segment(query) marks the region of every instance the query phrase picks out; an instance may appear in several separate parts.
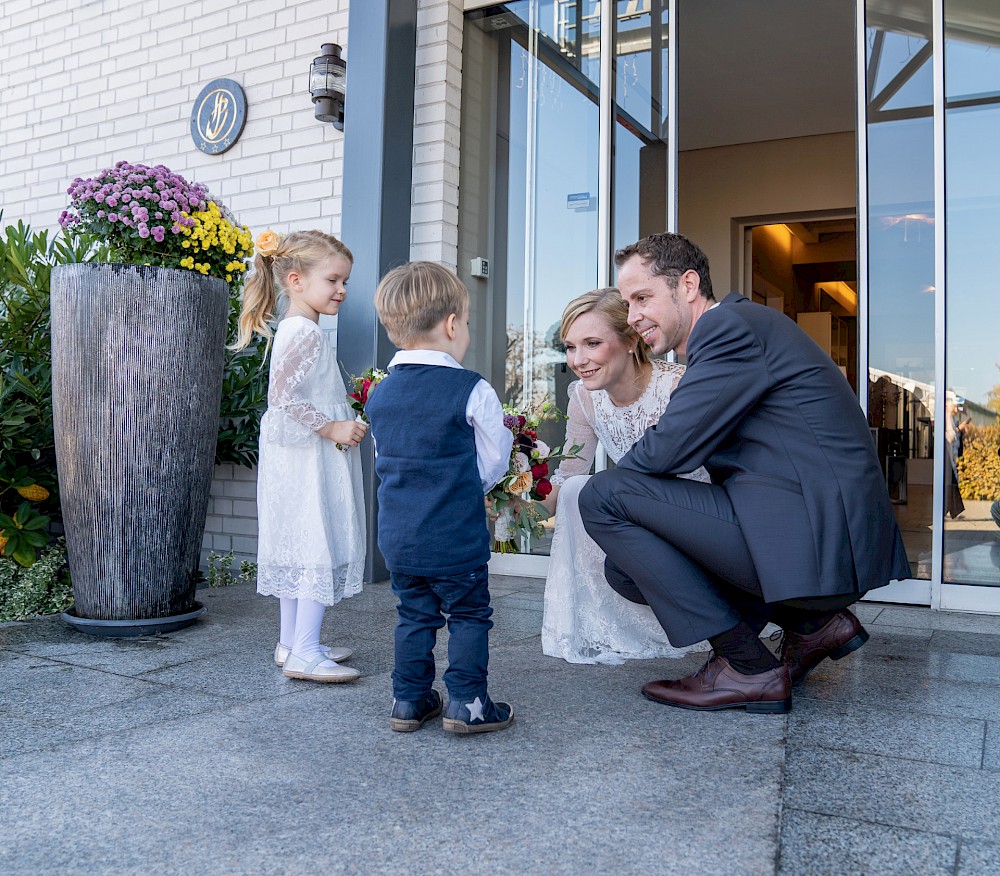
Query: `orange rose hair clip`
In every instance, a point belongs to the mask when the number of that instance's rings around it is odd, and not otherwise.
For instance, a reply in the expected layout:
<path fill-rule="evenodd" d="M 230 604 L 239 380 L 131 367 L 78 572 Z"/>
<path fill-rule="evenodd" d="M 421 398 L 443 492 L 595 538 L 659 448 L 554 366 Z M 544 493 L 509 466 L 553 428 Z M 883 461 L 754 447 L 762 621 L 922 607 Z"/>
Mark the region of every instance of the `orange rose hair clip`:
<path fill-rule="evenodd" d="M 276 252 L 282 240 L 282 236 L 269 228 L 259 234 L 254 241 L 256 252 L 260 255 L 266 258 L 272 258 Z"/>

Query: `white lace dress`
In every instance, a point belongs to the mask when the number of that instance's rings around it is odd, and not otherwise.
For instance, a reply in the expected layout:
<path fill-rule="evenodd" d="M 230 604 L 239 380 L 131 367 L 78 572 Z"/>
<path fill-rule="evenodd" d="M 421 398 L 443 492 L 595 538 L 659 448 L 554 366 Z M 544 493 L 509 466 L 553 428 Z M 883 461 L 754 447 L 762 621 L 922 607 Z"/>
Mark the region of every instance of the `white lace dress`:
<path fill-rule="evenodd" d="M 551 481 L 559 487 L 555 528 L 545 589 L 542 640 L 543 653 L 574 663 L 620 664 L 625 660 L 681 656 L 691 650 L 708 650 L 707 642 L 683 648 L 674 648 L 649 607 L 631 602 L 612 590 L 604 575 L 605 554 L 585 531 L 578 507 L 579 492 L 587 482 L 599 440 L 612 460 L 617 462 L 659 418 L 684 367 L 654 359 L 654 370 L 646 390 L 636 402 L 626 407 L 615 407 L 604 390 L 588 392 L 578 380 L 570 384 L 566 446 L 583 445 L 578 458 L 563 461 Z M 704 468 L 682 477 L 703 481 L 710 480 Z"/>
<path fill-rule="evenodd" d="M 258 476 L 258 592 L 265 595 L 312 599 L 329 606 L 361 591 L 366 544 L 360 453 L 357 448 L 338 449 L 334 441 L 319 437 L 315 432 L 332 420 L 354 420 L 334 350 L 317 324 L 304 317 L 290 316 L 279 322 L 272 347 L 267 409 L 261 423 Z"/>

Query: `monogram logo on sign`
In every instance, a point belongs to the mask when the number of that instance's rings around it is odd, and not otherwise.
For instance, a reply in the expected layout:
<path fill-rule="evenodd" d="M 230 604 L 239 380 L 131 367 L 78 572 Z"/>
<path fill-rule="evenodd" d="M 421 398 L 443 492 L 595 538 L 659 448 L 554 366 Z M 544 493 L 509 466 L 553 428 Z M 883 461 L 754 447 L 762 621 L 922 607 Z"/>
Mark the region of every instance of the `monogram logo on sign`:
<path fill-rule="evenodd" d="M 242 132 L 246 119 L 247 102 L 240 84 L 228 79 L 218 79 L 211 82 L 202 89 L 193 107 L 191 117 L 191 136 L 197 148 L 208 154 L 219 154 L 226 151 L 235 144 Z"/>

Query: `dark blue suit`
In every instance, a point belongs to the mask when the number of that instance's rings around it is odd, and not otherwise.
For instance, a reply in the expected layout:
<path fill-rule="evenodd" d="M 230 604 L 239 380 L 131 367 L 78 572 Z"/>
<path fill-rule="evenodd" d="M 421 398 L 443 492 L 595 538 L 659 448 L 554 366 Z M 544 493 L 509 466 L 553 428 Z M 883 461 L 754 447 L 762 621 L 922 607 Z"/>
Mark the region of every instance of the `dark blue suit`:
<path fill-rule="evenodd" d="M 608 579 L 624 596 L 649 603 L 675 646 L 686 645 L 728 630 L 742 619 L 763 620 L 767 604 L 792 599 L 813 605 L 848 604 L 865 592 L 911 574 L 867 423 L 847 381 L 826 353 L 783 313 L 754 303 L 734 292 L 697 321 L 687 343 L 688 367 L 661 418 L 612 471 L 597 474 L 580 495 L 580 506 L 586 528 L 608 555 Z M 675 478 L 704 464 L 713 477 L 710 485 Z"/>

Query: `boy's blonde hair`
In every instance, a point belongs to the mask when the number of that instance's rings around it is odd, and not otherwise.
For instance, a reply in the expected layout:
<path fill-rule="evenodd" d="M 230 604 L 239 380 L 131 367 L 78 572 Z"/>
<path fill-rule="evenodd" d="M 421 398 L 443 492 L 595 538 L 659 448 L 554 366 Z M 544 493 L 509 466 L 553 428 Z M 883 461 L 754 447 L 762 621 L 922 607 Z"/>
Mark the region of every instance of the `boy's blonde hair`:
<path fill-rule="evenodd" d="M 307 273 L 329 257 L 339 254 L 353 264 L 353 255 L 346 245 L 333 236 L 317 230 L 293 232 L 279 239 L 276 249 L 269 255 L 255 254 L 254 272 L 244 288 L 238 326 L 238 337 L 232 348 L 238 350 L 247 346 L 255 333 L 265 337 L 269 344 L 273 333 L 269 324 L 274 317 L 280 295 L 286 294 L 283 284 L 289 272 Z"/>
<path fill-rule="evenodd" d="M 638 366 L 642 366 L 649 361 L 649 347 L 638 335 L 628 322 L 629 308 L 617 288 L 610 287 L 593 290 L 575 298 L 564 309 L 560 331 L 560 338 L 564 341 L 573 323 L 581 316 L 590 312 L 595 312 L 601 315 L 626 347 L 631 350 Z"/>
<path fill-rule="evenodd" d="M 466 317 L 469 307 L 469 294 L 467 289 L 454 273 L 437 263 L 426 261 L 413 261 L 393 269 L 383 277 L 376 291 L 374 302 L 380 320 L 393 343 L 403 350 L 429 335 L 439 323 L 453 313 L 460 317 Z"/>

